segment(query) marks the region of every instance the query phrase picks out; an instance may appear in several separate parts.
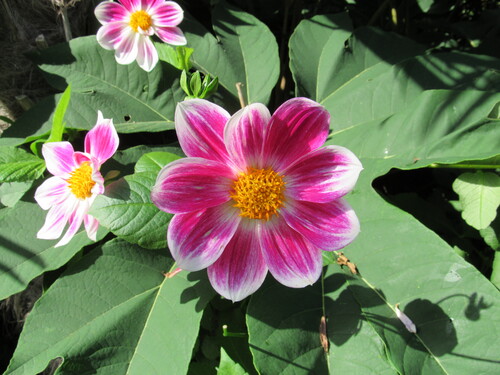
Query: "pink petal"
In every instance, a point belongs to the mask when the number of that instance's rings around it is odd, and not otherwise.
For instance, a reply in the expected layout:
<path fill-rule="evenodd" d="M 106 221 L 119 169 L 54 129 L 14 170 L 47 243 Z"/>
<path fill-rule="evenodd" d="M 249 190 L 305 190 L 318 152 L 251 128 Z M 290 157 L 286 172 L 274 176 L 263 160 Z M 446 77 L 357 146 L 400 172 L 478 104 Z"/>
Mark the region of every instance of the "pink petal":
<path fill-rule="evenodd" d="M 143 9 L 141 7 L 141 0 L 119 0 L 119 2 L 123 4 L 123 6 L 130 12 L 132 12 Z"/>
<path fill-rule="evenodd" d="M 96 17 L 100 23 L 104 25 L 104 24 L 116 21 L 126 21 L 129 15 L 129 13 L 122 4 L 111 1 L 105 1 L 97 5 L 94 12 Z"/>
<path fill-rule="evenodd" d="M 288 202 L 286 208 L 280 211 L 281 215 L 289 226 L 302 235 L 320 249 L 331 251 L 338 250 L 344 247 L 354 240 L 360 231 L 360 225 L 357 217 L 354 211 L 348 203 L 342 199 L 326 203 L 316 203 L 300 201 Z"/>
<path fill-rule="evenodd" d="M 190 271 L 196 271 L 207 267 L 212 264 L 219 258 L 227 244 L 233 236 L 241 220 L 239 216 L 239 211 L 228 204 L 225 204 L 204 210 L 188 213 L 175 215 L 169 224 L 167 237 L 168 245 L 173 257 L 181 268 Z"/>
<path fill-rule="evenodd" d="M 69 142 L 63 141 L 65 142 L 53 142 L 45 143 L 42 148 L 42 153 L 44 157 L 46 164 L 47 169 L 52 175 L 63 177 L 67 177 L 69 173 L 71 173 L 77 165 L 76 165 L 73 157 L 74 151 L 73 146 Z"/>
<path fill-rule="evenodd" d="M 95 195 L 103 194 L 105 190 L 104 182 L 105 182 L 103 177 L 99 170 L 98 171 L 94 164 L 93 167 L 92 179 L 95 183 L 95 184 L 91 191 L 92 194 Z"/>
<path fill-rule="evenodd" d="M 328 112 L 324 107 L 309 99 L 303 98 L 295 98 L 287 101 L 278 108 L 272 116 L 264 145 L 264 158 L 269 161 L 274 170 L 281 171 L 299 158 L 323 145 L 328 135 L 329 129 L 329 121 L 330 117 Z"/>
<path fill-rule="evenodd" d="M 305 155 L 292 165 L 283 171 L 285 178 L 287 195 L 298 200 L 304 200 L 312 202 L 328 202 L 340 198 L 352 190 L 362 169 L 361 161 L 349 150 L 340 146 L 327 146 L 314 151 Z"/>
<path fill-rule="evenodd" d="M 71 192 L 68 187 L 68 183 L 63 179 L 59 177 L 55 176 L 47 179 L 38 187 L 35 193 L 35 199 L 42 209 L 46 210 L 54 206 L 59 204 L 65 200 Z"/>
<path fill-rule="evenodd" d="M 169 44 L 179 46 L 187 44 L 187 41 L 183 33 L 180 28 L 176 27 L 155 27 L 156 33 L 161 40 Z"/>
<path fill-rule="evenodd" d="M 157 64 L 159 59 L 157 51 L 149 38 L 142 38 L 138 44 L 138 48 L 137 61 L 139 66 L 145 71 L 150 72 Z"/>
<path fill-rule="evenodd" d="M 70 242 L 70 241 L 80 228 L 84 218 L 87 213 L 89 209 L 89 205 L 87 200 L 79 200 L 75 210 L 73 211 L 68 220 L 69 222 L 69 228 L 61 239 L 54 247 L 59 247 L 65 245 Z"/>
<path fill-rule="evenodd" d="M 231 188 L 233 173 L 227 166 L 219 162 L 198 158 L 185 158 L 173 162 L 164 167 L 158 175 L 156 183 L 151 192 L 151 200 L 162 210 L 171 213 L 186 213 L 220 205 L 231 199 L 229 193 Z"/>
<path fill-rule="evenodd" d="M 100 27 L 97 33 L 96 38 L 99 44 L 104 48 L 110 50 L 114 50 L 123 40 L 128 34 L 127 27 L 127 23 L 119 22 L 112 22 Z"/>
<path fill-rule="evenodd" d="M 211 160 L 221 161 L 225 162 L 228 157 L 223 138 L 224 128 L 230 117 L 227 111 L 217 105 L 205 100 L 199 99 L 191 99 L 178 103 L 175 114 L 175 126 L 180 145 L 185 154 L 190 157 L 200 157 Z"/>
<path fill-rule="evenodd" d="M 145 37 L 135 32 L 129 27 L 126 27 L 121 35 L 121 39 L 117 45 L 115 45 L 115 58 L 118 63 L 126 65 L 132 63 L 137 57 L 138 51 L 138 47 L 139 39 Z"/>
<path fill-rule="evenodd" d="M 98 161 L 99 166 L 112 156 L 116 151 L 118 147 L 119 141 L 118 135 L 111 119 L 104 119 L 101 111 L 98 111 L 98 116 L 96 125 L 88 132 L 85 138 L 85 152 L 89 154 Z"/>
<path fill-rule="evenodd" d="M 99 224 L 98 220 L 94 217 L 90 215 L 86 215 L 85 217 L 84 215 L 84 221 L 85 229 L 90 240 L 96 241 L 96 235 L 99 225 Z"/>
<path fill-rule="evenodd" d="M 277 281 L 284 285 L 291 287 L 304 287 L 312 284 L 317 281 L 321 273 L 322 265 L 322 257 L 321 250 L 315 246 L 303 236 L 288 226 L 284 220 L 279 218 L 265 223 L 262 227 L 261 234 L 261 244 L 265 260 L 271 273 Z"/>
<path fill-rule="evenodd" d="M 254 223 L 246 221 L 242 223 L 215 263 L 208 267 L 208 274 L 211 284 L 218 293 L 234 302 L 239 301 L 256 291 L 262 284 L 266 276 L 268 270 L 262 254 L 258 237 L 258 233 Z"/>
<path fill-rule="evenodd" d="M 244 108 L 235 113 L 230 119 L 225 127 L 224 138 L 228 152 L 235 164 L 244 169 L 249 166 L 256 168 L 262 168 L 266 167 L 262 158 L 262 148 L 267 130 L 270 117 L 269 111 L 263 104 L 255 103 Z"/>
<path fill-rule="evenodd" d="M 156 3 L 151 5 L 149 13 L 150 13 L 155 27 L 171 27 L 176 26 L 182 22 L 183 18 L 183 11 L 181 7 L 176 3 L 171 1 L 156 1 Z"/>
<path fill-rule="evenodd" d="M 58 205 L 53 206 L 48 212 L 44 224 L 37 234 L 37 238 L 42 239 L 54 239 L 59 238 L 69 218 L 72 214 L 77 202 L 70 197 L 62 203 Z"/>

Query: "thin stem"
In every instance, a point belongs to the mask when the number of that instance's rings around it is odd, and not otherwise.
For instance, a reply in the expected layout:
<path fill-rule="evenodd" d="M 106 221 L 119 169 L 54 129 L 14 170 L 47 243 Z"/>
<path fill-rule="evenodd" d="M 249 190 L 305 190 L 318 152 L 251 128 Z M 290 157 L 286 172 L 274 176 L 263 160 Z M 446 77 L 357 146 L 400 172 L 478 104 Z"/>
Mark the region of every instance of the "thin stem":
<path fill-rule="evenodd" d="M 63 24 L 66 41 L 68 41 L 69 42 L 72 38 L 72 34 L 68 16 L 66 6 L 62 6 L 61 9 L 61 13 Z"/>
<path fill-rule="evenodd" d="M 241 88 L 243 84 L 241 82 L 237 82 L 236 85 L 237 90 L 241 108 L 243 108 L 246 106 L 245 101 L 242 90 L 242 88 Z"/>
<path fill-rule="evenodd" d="M 461 163 L 453 164 L 447 164 L 433 163 L 428 166 L 431 168 L 440 168 L 461 169 L 499 169 L 500 165 L 496 164 L 486 165 L 488 164 L 459 164 Z"/>

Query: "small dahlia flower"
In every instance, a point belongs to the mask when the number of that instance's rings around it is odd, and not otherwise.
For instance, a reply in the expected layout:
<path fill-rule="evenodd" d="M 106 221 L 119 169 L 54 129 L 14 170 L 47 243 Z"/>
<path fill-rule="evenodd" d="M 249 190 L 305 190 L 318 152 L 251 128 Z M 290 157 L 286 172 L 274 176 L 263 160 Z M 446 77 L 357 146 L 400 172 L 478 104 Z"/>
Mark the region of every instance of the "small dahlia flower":
<path fill-rule="evenodd" d="M 37 234 L 39 239 L 56 239 L 60 237 L 67 223 L 70 223 L 67 231 L 55 247 L 62 246 L 68 243 L 78 230 L 83 222 L 89 238 L 95 241 L 99 222 L 93 217 L 87 213 L 96 196 L 104 192 L 104 179 L 99 170 L 102 164 L 117 151 L 119 140 L 112 119 L 104 119 L 101 112 L 99 111 L 96 125 L 87 134 L 85 138 L 85 152 L 75 152 L 69 141 L 44 143 L 42 150 L 47 169 L 53 176 L 42 183 L 35 193 L 35 199 L 42 209 L 49 210 L 44 224 Z"/>
<path fill-rule="evenodd" d="M 303 287 L 313 283 L 320 277 L 322 266 L 322 250 L 333 251 L 344 247 L 354 239 L 359 231 L 359 222 L 353 210 L 342 197 L 353 188 L 362 168 L 360 161 L 351 151 L 339 146 L 323 146 L 329 132 L 329 114 L 325 108 L 307 98 L 296 98 L 285 102 L 272 116 L 263 104 L 252 104 L 239 111 L 231 117 L 223 108 L 204 100 L 195 99 L 178 103 L 175 116 L 175 125 L 181 147 L 188 157 L 168 164 L 160 172 L 152 192 L 152 200 L 161 210 L 175 214 L 169 226 L 167 235 L 168 245 L 179 267 L 189 271 L 196 271 L 208 267 L 208 276 L 213 287 L 223 296 L 234 301 L 241 300 L 259 288 L 269 270 L 276 280 L 289 287 Z"/>
<path fill-rule="evenodd" d="M 115 59 L 120 64 L 129 64 L 136 60 L 141 68 L 149 72 L 154 68 L 158 61 L 158 54 L 150 38 L 154 33 L 163 41 L 172 45 L 186 45 L 186 40 L 180 28 L 176 27 L 183 20 L 183 11 L 179 5 L 173 1 L 155 0 L 117 0 L 120 2 L 106 1 L 100 3 L 95 9 L 96 18 L 103 26 L 97 31 L 97 41 L 104 49 L 115 50 Z"/>

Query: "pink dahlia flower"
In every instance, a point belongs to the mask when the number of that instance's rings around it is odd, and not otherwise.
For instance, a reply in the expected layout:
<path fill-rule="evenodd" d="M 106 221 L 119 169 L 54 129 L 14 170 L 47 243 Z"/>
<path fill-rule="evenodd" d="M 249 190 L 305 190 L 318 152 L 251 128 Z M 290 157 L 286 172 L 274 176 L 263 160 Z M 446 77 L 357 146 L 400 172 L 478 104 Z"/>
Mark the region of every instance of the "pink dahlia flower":
<path fill-rule="evenodd" d="M 173 1 L 155 0 L 117 0 L 120 2 L 107 1 L 100 3 L 95 9 L 95 14 L 99 22 L 103 25 L 97 32 L 97 40 L 104 49 L 115 50 L 116 61 L 120 64 L 129 64 L 136 60 L 141 68 L 149 72 L 154 68 L 158 61 L 158 54 L 150 38 L 154 33 L 163 41 L 172 45 L 186 45 L 186 40 L 182 32 L 177 26 L 183 20 L 183 11 L 179 5 Z"/>
<path fill-rule="evenodd" d="M 44 144 L 42 150 L 48 171 L 54 176 L 46 180 L 35 192 L 35 199 L 42 209 L 49 210 L 44 224 L 36 236 L 41 239 L 58 239 L 69 221 L 69 227 L 64 235 L 55 247 L 67 244 L 79 229 L 83 221 L 89 239 L 95 240 L 99 222 L 93 217 L 87 213 L 96 196 L 104 192 L 104 180 L 99 170 L 102 164 L 117 151 L 119 140 L 112 119 L 104 119 L 99 110 L 97 122 L 93 129 L 88 132 L 85 138 L 85 152 L 75 152 L 70 142 L 53 142 Z"/>
<path fill-rule="evenodd" d="M 339 146 L 323 146 L 329 132 L 329 114 L 326 109 L 315 102 L 303 97 L 286 101 L 272 116 L 263 104 L 252 104 L 239 111 L 231 117 L 224 109 L 207 101 L 196 99 L 178 103 L 175 116 L 175 125 L 181 147 L 188 157 L 171 163 L 163 168 L 152 191 L 152 200 L 161 210 L 175 214 L 168 228 L 168 245 L 179 267 L 186 270 L 195 271 L 208 267 L 208 276 L 213 287 L 223 296 L 234 301 L 241 300 L 258 289 L 263 282 L 268 271 L 282 284 L 292 287 L 303 287 L 314 283 L 320 277 L 322 266 L 322 250 L 338 250 L 350 243 L 359 232 L 359 222 L 353 210 L 342 197 L 352 190 L 362 168 L 361 163 L 351 151 Z"/>

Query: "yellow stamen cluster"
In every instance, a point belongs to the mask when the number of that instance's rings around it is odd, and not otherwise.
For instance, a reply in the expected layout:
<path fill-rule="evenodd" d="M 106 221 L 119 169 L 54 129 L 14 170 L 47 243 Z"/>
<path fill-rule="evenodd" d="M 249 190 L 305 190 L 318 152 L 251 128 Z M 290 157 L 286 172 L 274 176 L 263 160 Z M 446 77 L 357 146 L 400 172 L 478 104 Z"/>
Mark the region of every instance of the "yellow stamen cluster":
<path fill-rule="evenodd" d="M 149 29 L 152 25 L 152 21 L 151 17 L 146 11 L 142 10 L 135 12 L 131 14 L 131 16 L 129 24 L 134 31 L 138 32 L 139 27 L 140 28 L 145 31 Z"/>
<path fill-rule="evenodd" d="M 234 207 L 240 208 L 240 216 L 255 219 L 269 220 L 274 214 L 278 215 L 278 209 L 282 207 L 284 203 L 284 197 L 285 183 L 282 176 L 271 169 L 259 169 L 249 168 L 246 173 L 241 173 L 238 178 L 232 185 L 231 197 L 235 202 Z"/>
<path fill-rule="evenodd" d="M 91 191 L 96 182 L 92 178 L 92 168 L 88 162 L 84 162 L 80 167 L 71 172 L 71 177 L 67 180 L 69 187 L 71 191 L 77 198 L 82 199 L 88 198 L 92 195 Z"/>

